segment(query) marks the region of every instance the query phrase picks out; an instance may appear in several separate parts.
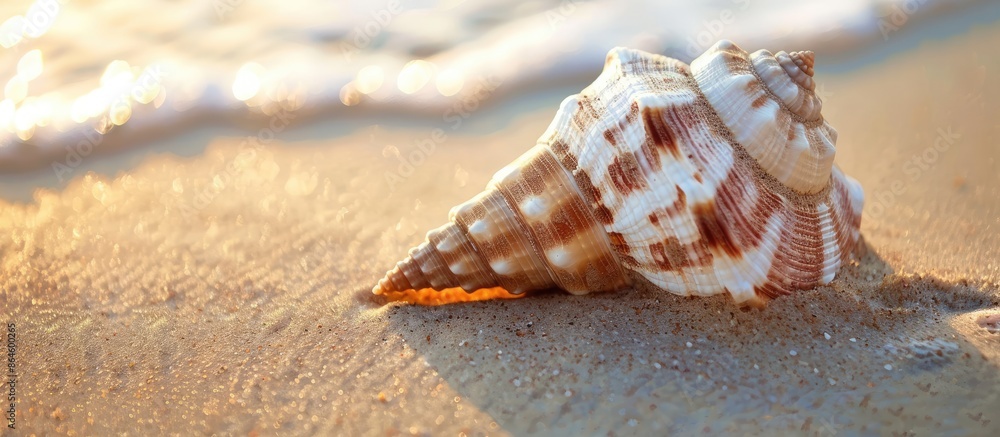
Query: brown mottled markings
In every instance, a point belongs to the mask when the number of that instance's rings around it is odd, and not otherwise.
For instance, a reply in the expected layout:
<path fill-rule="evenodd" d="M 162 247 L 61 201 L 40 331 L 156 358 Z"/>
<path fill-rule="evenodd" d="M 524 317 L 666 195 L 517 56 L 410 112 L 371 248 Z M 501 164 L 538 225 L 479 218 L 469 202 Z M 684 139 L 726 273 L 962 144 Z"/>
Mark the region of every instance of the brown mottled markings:
<path fill-rule="evenodd" d="M 546 178 L 549 174 L 550 170 L 542 166 L 537 160 L 529 163 L 525 168 L 521 169 L 521 183 L 517 184 L 516 189 L 523 192 L 528 195 L 538 195 L 543 193 L 547 188 Z"/>
<path fill-rule="evenodd" d="M 595 216 L 601 223 L 606 225 L 614 223 L 614 216 L 610 209 L 606 206 L 602 204 L 598 203 L 594 208 L 594 212 Z"/>
<path fill-rule="evenodd" d="M 631 249 L 625 238 L 621 233 L 615 232 L 609 232 L 608 236 L 615 251 L 619 254 L 629 254 L 631 251 Z"/>
<path fill-rule="evenodd" d="M 790 127 L 788 132 L 787 139 L 789 142 L 793 141 L 797 136 L 796 130 L 794 126 L 794 125 Z"/>
<path fill-rule="evenodd" d="M 658 225 L 659 223 L 659 218 L 655 212 L 654 213 L 650 213 L 648 216 L 650 223 L 654 225 Z"/>
<path fill-rule="evenodd" d="M 620 261 L 627 266 L 634 268 L 638 267 L 642 264 L 632 255 L 619 255 Z"/>
<path fill-rule="evenodd" d="M 649 246 L 655 265 L 663 271 L 667 271 L 679 269 L 687 257 L 684 248 L 676 237 L 671 237 L 661 242 L 654 243 Z"/>
<path fill-rule="evenodd" d="M 638 163 L 632 154 L 624 154 L 620 155 L 616 155 L 613 161 L 608 167 L 608 175 L 617 191 L 623 195 L 627 195 L 635 190 L 641 189 L 645 189 L 647 186 L 645 179 L 641 176 Z"/>
<path fill-rule="evenodd" d="M 768 95 L 767 94 L 763 94 L 756 98 L 751 104 L 752 108 L 759 108 L 763 106 L 769 99 Z"/>
<path fill-rule="evenodd" d="M 729 52 L 725 52 L 722 56 L 728 70 L 735 72 L 743 71 L 747 69 L 747 61 L 741 57 L 733 53 Z"/>
<path fill-rule="evenodd" d="M 795 216 L 794 229 L 788 254 L 799 253 L 793 257 L 798 265 L 813 266 L 823 265 L 823 241 L 819 215 L 815 205 L 797 207 L 793 212 Z M 821 273 L 816 269 L 807 269 L 801 271 L 807 274 L 808 281 L 818 281 L 821 277 Z"/>
<path fill-rule="evenodd" d="M 666 253 L 664 243 L 659 242 L 650 245 L 649 248 L 654 262 L 657 267 L 664 271 L 668 271 L 673 270 L 673 266 L 669 258 Z"/>
<path fill-rule="evenodd" d="M 664 271 L 677 270 L 688 267 L 695 266 L 706 266 L 711 264 L 713 260 L 713 256 L 698 243 L 691 245 L 682 245 L 677 237 L 670 237 L 660 242 L 654 243 L 649 246 L 650 251 L 656 267 Z"/>
<path fill-rule="evenodd" d="M 763 92 L 761 83 L 755 79 L 749 81 L 746 86 L 746 90 L 749 95 L 755 95 Z"/>
<path fill-rule="evenodd" d="M 617 141 L 615 137 L 613 132 L 609 129 L 608 129 L 603 132 L 603 135 L 607 142 L 611 144 L 613 146 L 617 144 Z"/>
<path fill-rule="evenodd" d="M 582 131 L 591 126 L 592 122 L 598 119 L 599 116 L 599 112 L 595 106 L 592 98 L 584 96 L 581 96 L 578 101 L 578 106 L 577 110 L 573 115 L 572 122 Z"/>
<path fill-rule="evenodd" d="M 686 199 L 686 195 L 679 185 L 675 185 L 677 197 L 673 203 L 664 209 L 665 214 L 669 217 L 674 217 L 680 214 L 687 205 Z"/>
<path fill-rule="evenodd" d="M 456 275 L 448 268 L 448 264 L 438 250 L 428 250 L 424 251 L 417 251 L 414 258 L 421 258 L 418 262 L 425 268 L 432 277 L 443 277 L 445 282 L 449 284 L 458 284 L 460 281 Z"/>
<path fill-rule="evenodd" d="M 653 171 L 661 170 L 662 166 L 660 155 L 656 147 L 652 141 L 646 140 L 641 144 L 639 153 L 643 156 L 645 160 Z"/>
<path fill-rule="evenodd" d="M 741 255 L 741 250 L 734 240 L 729 230 L 719 216 L 714 202 L 710 201 L 705 203 L 695 204 L 692 208 L 692 212 L 700 234 L 703 240 L 708 247 L 718 249 L 723 251 L 731 257 L 736 258 Z"/>
<path fill-rule="evenodd" d="M 565 142 L 560 139 L 554 139 L 549 146 L 549 147 L 557 157 L 568 152 L 568 146 Z"/>
<path fill-rule="evenodd" d="M 482 218 L 487 216 L 488 212 L 486 206 L 478 202 L 473 204 L 471 209 L 469 211 L 468 216 L 472 218 L 473 220 Z"/>
<path fill-rule="evenodd" d="M 789 291 L 781 289 L 773 280 L 771 271 L 769 272 L 765 284 L 754 286 L 754 291 L 756 296 L 767 300 L 776 298 L 780 296 L 789 294 Z"/>
<path fill-rule="evenodd" d="M 651 142 L 654 149 L 662 149 L 672 154 L 675 158 L 679 158 L 681 154 L 675 133 L 666 120 L 669 111 L 671 113 L 676 112 L 671 108 L 665 110 L 661 108 L 645 108 L 642 112 L 644 126 L 647 136 L 646 141 Z M 693 121 L 693 117 L 682 117 L 682 121 Z M 660 162 L 657 157 L 656 162 Z M 682 124 L 678 126 L 686 126 Z"/>
<path fill-rule="evenodd" d="M 690 76 L 690 68 L 688 65 L 678 61 L 679 62 L 674 62 L 672 66 L 677 72 L 685 76 Z"/>
<path fill-rule="evenodd" d="M 568 145 L 563 141 L 559 139 L 555 139 L 550 145 L 549 148 L 560 162 L 562 166 L 571 172 L 577 168 L 578 164 L 578 159 L 573 153 L 569 151 Z"/>
<path fill-rule="evenodd" d="M 694 175 L 694 179 L 698 182 L 701 183 L 703 182 L 703 178 L 701 173 L 700 172 L 696 172 Z"/>
<path fill-rule="evenodd" d="M 638 117 L 639 109 L 637 101 L 633 101 L 625 118 L 626 122 L 629 124 L 633 123 Z"/>
<path fill-rule="evenodd" d="M 610 224 L 614 222 L 614 216 L 612 212 L 608 207 L 601 203 L 602 195 L 599 189 L 593 184 L 591 178 L 583 169 L 579 169 L 573 172 L 574 181 L 582 193 L 587 204 L 591 207 L 596 219 L 604 224 Z"/>
<path fill-rule="evenodd" d="M 729 170 L 726 177 L 719 186 L 716 197 L 716 206 L 722 225 L 728 229 L 739 247 L 748 248 L 753 248 L 758 246 L 763 237 L 764 227 L 771 218 L 783 205 L 782 199 L 763 184 L 743 166 L 737 165 Z M 757 195 L 753 196 L 750 191 L 755 191 Z"/>
<path fill-rule="evenodd" d="M 567 152 L 559 158 L 560 162 L 565 169 L 569 171 L 573 171 L 577 169 L 578 165 L 578 158 L 571 152 Z"/>
<path fill-rule="evenodd" d="M 584 169 L 580 168 L 573 172 L 573 179 L 576 183 L 576 187 L 583 193 L 583 197 L 592 202 L 601 202 L 601 192 L 590 178 L 590 176 Z"/>
<path fill-rule="evenodd" d="M 591 225 L 585 212 L 578 208 L 584 205 L 574 202 L 563 202 L 558 205 L 556 210 L 552 212 L 547 223 L 538 223 L 535 227 L 535 235 L 541 235 L 545 233 L 537 228 L 549 227 L 554 241 L 541 242 L 543 249 L 565 244 L 573 240 L 578 233 L 589 229 Z"/>
<path fill-rule="evenodd" d="M 588 200 L 594 202 L 600 202 L 602 196 L 600 191 L 593 183 L 588 173 L 582 169 L 573 172 L 573 176 L 577 186 Z"/>
<path fill-rule="evenodd" d="M 815 287 L 821 279 L 822 272 L 818 267 L 823 263 L 823 244 L 819 226 L 819 219 L 814 206 L 809 206 L 786 211 L 786 225 L 781 238 L 765 284 L 755 288 L 755 292 L 770 297 Z"/>
<path fill-rule="evenodd" d="M 694 258 L 687 259 L 688 265 L 701 266 L 707 266 L 711 265 L 714 259 L 713 255 L 704 242 L 697 242 L 687 246 L 693 252 Z M 691 255 L 689 252 L 689 258 Z"/>

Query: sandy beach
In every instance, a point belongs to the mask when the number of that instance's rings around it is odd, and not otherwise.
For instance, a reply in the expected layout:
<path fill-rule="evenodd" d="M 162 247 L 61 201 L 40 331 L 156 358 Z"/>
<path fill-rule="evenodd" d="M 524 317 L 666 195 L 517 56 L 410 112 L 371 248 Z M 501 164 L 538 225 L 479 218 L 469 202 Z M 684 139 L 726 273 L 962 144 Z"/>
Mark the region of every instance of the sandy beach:
<path fill-rule="evenodd" d="M 358 117 L 311 124 L 273 138 L 263 133 L 189 134 L 191 157 L 158 152 L 134 161 L 124 157 L 112 173 L 79 171 L 65 188 L 36 190 L 30 202 L 0 200 L 0 322 L 16 324 L 17 428 L 12 435 L 197 434 L 242 435 L 610 435 L 770 434 L 817 435 L 996 435 L 1000 429 L 1000 291 L 1000 89 L 999 24 L 975 25 L 945 37 L 923 37 L 873 63 L 842 56 L 831 65 L 818 53 L 817 74 L 826 117 L 839 132 L 837 164 L 865 187 L 862 246 L 832 284 L 772 301 L 765 309 L 741 309 L 726 298 L 683 298 L 654 289 L 577 296 L 552 291 L 518 299 L 429 306 L 389 303 L 371 294 L 373 284 L 431 229 L 445 222 L 449 208 L 480 192 L 494 172 L 535 144 L 564 97 L 581 89 L 593 78 L 480 107 L 461 118 L 461 130 L 435 112 L 423 122 Z"/>

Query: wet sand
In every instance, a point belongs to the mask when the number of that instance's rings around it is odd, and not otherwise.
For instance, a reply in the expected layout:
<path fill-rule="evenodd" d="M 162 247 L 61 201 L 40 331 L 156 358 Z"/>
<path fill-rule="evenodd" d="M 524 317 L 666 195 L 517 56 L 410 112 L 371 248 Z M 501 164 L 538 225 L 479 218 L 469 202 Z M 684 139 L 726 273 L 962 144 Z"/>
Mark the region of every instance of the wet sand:
<path fill-rule="evenodd" d="M 4 204 L 0 218 L 2 314 L 17 326 L 17 433 L 105 434 L 112 432 L 203 434 L 536 434 L 789 433 L 806 435 L 892 433 L 990 435 L 1000 428 L 1000 336 L 986 328 L 985 316 L 1000 314 L 1000 150 L 997 146 L 1000 59 L 994 55 L 1000 27 L 992 25 L 894 54 L 883 62 L 836 74 L 824 72 L 820 53 L 817 79 L 826 93 L 824 114 L 839 131 L 837 163 L 865 187 L 867 198 L 858 262 L 844 268 L 831 285 L 777 300 L 762 310 L 740 310 L 726 298 L 684 298 L 647 289 L 576 297 L 552 292 L 526 298 L 425 307 L 380 302 L 369 290 L 382 274 L 445 218 L 449 208 L 480 191 L 493 172 L 528 148 L 545 129 L 564 93 L 512 117 L 498 117 L 501 108 L 481 108 L 458 130 L 442 124 L 444 135 L 425 159 L 416 159 L 414 143 L 432 137 L 437 117 L 426 127 L 360 124 L 351 134 L 330 141 L 283 139 L 260 144 L 235 136 L 214 140 L 203 154 L 189 158 L 154 156 L 119 176 L 87 175 L 57 192 L 38 192 L 32 204 Z"/>

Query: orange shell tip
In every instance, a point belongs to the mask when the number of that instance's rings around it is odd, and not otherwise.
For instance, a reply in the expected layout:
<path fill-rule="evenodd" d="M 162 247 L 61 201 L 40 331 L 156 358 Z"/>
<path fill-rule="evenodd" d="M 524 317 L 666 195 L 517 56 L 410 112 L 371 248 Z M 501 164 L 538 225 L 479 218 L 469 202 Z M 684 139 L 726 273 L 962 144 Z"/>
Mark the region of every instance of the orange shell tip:
<path fill-rule="evenodd" d="M 414 290 L 383 292 L 375 291 L 375 293 L 385 296 L 388 301 L 400 301 L 423 306 L 435 306 L 463 302 L 470 302 L 497 299 L 514 299 L 526 296 L 526 294 L 513 294 L 500 287 L 480 289 L 470 293 L 461 288 L 447 288 L 440 291 L 428 288 L 418 290 Z"/>

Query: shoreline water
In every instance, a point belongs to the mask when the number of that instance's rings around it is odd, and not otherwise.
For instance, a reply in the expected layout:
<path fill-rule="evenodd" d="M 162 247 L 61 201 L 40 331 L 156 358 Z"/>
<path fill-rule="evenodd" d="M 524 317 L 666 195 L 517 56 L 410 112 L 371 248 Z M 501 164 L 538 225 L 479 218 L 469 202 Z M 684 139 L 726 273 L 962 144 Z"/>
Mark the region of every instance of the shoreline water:
<path fill-rule="evenodd" d="M 33 152 L 37 156 L 23 155 L 13 161 L 12 154 L 0 159 L 0 167 L 7 167 L 0 175 L 0 199 L 16 203 L 30 202 L 35 188 L 56 189 L 65 186 L 67 174 L 78 175 L 91 170 L 109 177 L 133 167 L 146 156 L 162 153 L 171 153 L 181 156 L 192 156 L 202 150 L 216 136 L 252 134 L 258 124 L 267 122 L 268 117 L 256 111 L 234 107 L 229 109 L 196 108 L 173 115 L 174 121 L 161 117 L 162 125 L 127 124 L 93 142 L 84 148 L 93 150 L 76 166 L 70 166 L 70 172 L 65 171 L 66 162 L 75 159 L 60 144 L 73 148 L 75 143 L 84 144 L 72 135 Z M 947 37 L 1000 18 L 1000 4 L 985 2 L 963 2 L 960 8 L 931 16 L 915 15 L 878 44 L 863 44 L 864 38 L 827 55 L 820 52 L 823 61 L 818 71 L 821 76 L 833 77 L 878 62 L 886 57 L 912 50 L 925 42 Z M 346 108 L 339 102 L 318 102 L 319 106 L 308 106 L 297 111 L 296 122 L 283 133 L 288 138 L 334 138 L 348 133 L 359 124 L 377 124 L 393 129 L 439 124 L 439 120 L 421 114 L 440 114 L 451 103 L 446 99 L 423 96 L 412 100 L 370 101 L 355 108 Z M 482 103 L 484 108 L 477 110 L 473 121 L 487 119 L 509 120 L 527 104 L 530 109 L 533 101 L 543 105 L 557 105 L 561 98 L 577 91 L 595 76 L 599 70 L 600 58 L 586 63 L 591 66 L 574 74 L 567 74 L 566 69 L 549 79 L 521 77 L 504 84 L 502 92 Z M 419 107 L 421 99 L 429 104 L 421 111 L 410 107 L 415 104 Z M 668 56 L 677 49 L 666 48 Z M 86 138 L 96 135 L 92 130 Z"/>

